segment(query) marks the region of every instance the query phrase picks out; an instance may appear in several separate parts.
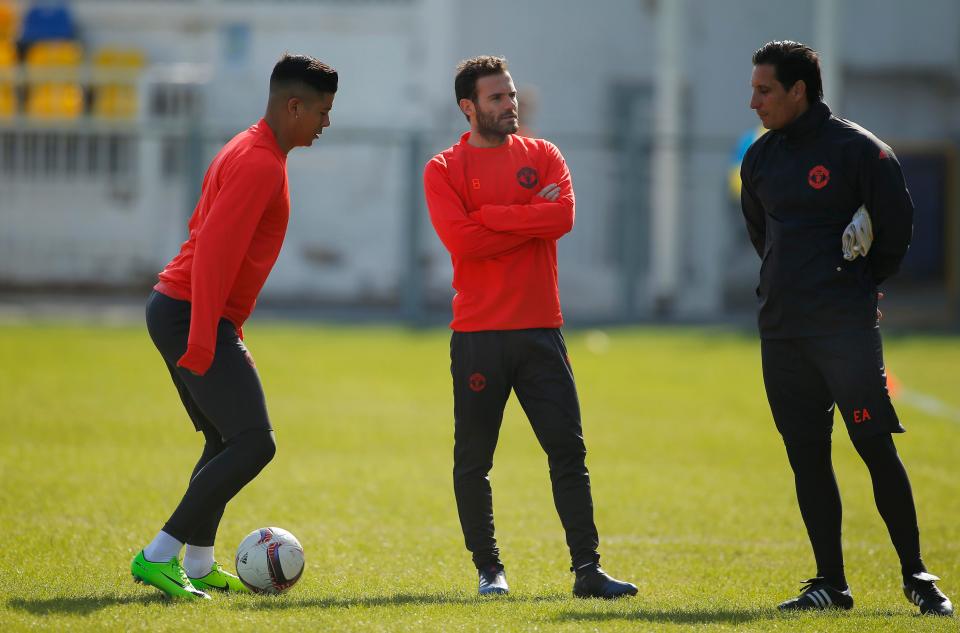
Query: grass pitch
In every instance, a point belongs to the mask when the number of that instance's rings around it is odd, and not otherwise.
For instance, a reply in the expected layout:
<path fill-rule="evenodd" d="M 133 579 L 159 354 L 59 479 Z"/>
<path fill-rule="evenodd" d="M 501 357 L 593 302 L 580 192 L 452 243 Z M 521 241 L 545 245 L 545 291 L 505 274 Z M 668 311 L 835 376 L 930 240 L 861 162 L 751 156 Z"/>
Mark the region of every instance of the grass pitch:
<path fill-rule="evenodd" d="M 452 490 L 452 407 L 447 332 L 325 327 L 253 322 L 246 337 L 260 369 L 279 446 L 273 463 L 227 507 L 216 548 L 229 568 L 240 538 L 258 526 L 276 525 L 292 531 L 306 547 L 307 571 L 295 589 L 280 597 L 220 596 L 206 604 L 172 604 L 130 580 L 129 559 L 154 535 L 179 499 L 201 446 L 143 326 L 0 325 L 0 516 L 5 546 L 0 561 L 0 619 L 4 631 L 37 628 L 64 630 L 570 631 L 709 630 L 956 631 L 958 622 L 918 617 L 900 592 L 898 561 L 873 503 L 869 478 L 838 419 L 834 458 L 843 497 L 847 571 L 858 604 L 853 612 L 780 616 L 773 608 L 815 570 L 796 504 L 791 476 L 763 394 L 756 336 L 709 330 L 643 329 L 567 334 L 580 392 L 604 567 L 615 576 L 637 582 L 639 597 L 616 602 L 574 600 L 562 531 L 552 503 L 546 461 L 515 399 L 510 399 L 492 476 L 498 532 L 512 592 L 505 600 L 476 598 L 476 577 L 462 543 Z M 908 433 L 896 439 L 914 484 L 926 562 L 955 601 L 960 597 L 960 421 L 956 417 L 960 339 L 888 338 L 887 361 L 907 390 L 940 399 L 940 412 L 915 398 L 897 404 Z"/>

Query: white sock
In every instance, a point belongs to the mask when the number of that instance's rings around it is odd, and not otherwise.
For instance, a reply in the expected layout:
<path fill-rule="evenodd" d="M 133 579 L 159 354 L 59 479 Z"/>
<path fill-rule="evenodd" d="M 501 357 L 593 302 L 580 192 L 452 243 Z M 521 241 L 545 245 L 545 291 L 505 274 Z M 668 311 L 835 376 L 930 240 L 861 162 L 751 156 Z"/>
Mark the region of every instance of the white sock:
<path fill-rule="evenodd" d="M 201 578 L 210 573 L 215 561 L 214 556 L 214 546 L 205 547 L 187 544 L 183 562 L 184 569 L 189 577 L 194 578 Z"/>
<path fill-rule="evenodd" d="M 144 550 L 144 556 L 148 562 L 168 562 L 171 558 L 178 557 L 183 543 L 165 532 L 161 530 L 150 544 Z"/>

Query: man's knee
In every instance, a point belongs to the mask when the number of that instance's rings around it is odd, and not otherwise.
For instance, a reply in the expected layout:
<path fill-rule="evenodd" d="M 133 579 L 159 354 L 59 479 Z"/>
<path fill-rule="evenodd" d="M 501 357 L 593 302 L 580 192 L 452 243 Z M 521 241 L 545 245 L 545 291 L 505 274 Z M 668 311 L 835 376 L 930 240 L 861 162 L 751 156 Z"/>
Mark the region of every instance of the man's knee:
<path fill-rule="evenodd" d="M 547 453 L 551 472 L 564 473 L 577 473 L 586 472 L 585 462 L 587 451 L 584 443 L 581 437 L 572 437 L 564 441 L 552 442 L 543 447 Z"/>
<path fill-rule="evenodd" d="M 868 467 L 887 464 L 899 461 L 899 457 L 891 433 L 882 433 L 877 435 L 854 439 L 853 443 L 856 450 Z"/>
<path fill-rule="evenodd" d="M 584 439 L 579 429 L 564 429 L 562 433 L 540 433 L 541 445 L 548 456 L 560 459 L 584 459 L 586 455 L 586 447 Z"/>
<path fill-rule="evenodd" d="M 276 453 L 276 442 L 273 430 L 267 429 L 246 431 L 231 439 L 230 443 L 242 447 L 245 460 L 252 465 L 263 468 L 272 460 Z"/>
<path fill-rule="evenodd" d="M 455 485 L 472 480 L 486 477 L 493 466 L 492 459 L 456 459 L 453 470 L 453 477 Z"/>
<path fill-rule="evenodd" d="M 493 459 L 496 446 L 496 438 L 492 438 L 460 437 L 455 439 L 454 450 L 454 461 L 453 476 L 455 482 L 486 476 L 493 467 Z"/>
<path fill-rule="evenodd" d="M 784 437 L 783 439 L 790 464 L 796 474 L 807 470 L 831 464 L 832 441 L 830 435 L 819 437 Z"/>
<path fill-rule="evenodd" d="M 270 462 L 274 458 L 277 449 L 274 431 L 271 430 L 264 433 L 263 432 L 262 441 L 258 444 L 260 461 L 264 466 Z"/>

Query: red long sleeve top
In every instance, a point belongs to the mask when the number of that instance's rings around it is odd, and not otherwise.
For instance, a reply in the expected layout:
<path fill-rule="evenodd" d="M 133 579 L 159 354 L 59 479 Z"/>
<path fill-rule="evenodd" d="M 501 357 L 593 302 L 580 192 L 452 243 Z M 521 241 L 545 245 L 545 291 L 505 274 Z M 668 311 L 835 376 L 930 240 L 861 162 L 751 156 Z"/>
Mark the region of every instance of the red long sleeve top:
<path fill-rule="evenodd" d="M 453 267 L 453 319 L 449 327 L 457 331 L 503 330 L 543 327 L 556 328 L 563 324 L 557 281 L 556 241 L 574 227 L 575 203 L 570 173 L 559 150 L 549 141 L 510 135 L 503 145 L 493 148 L 480 148 L 469 145 L 469 131 L 454 146 L 435 156 L 427 163 L 424 175 L 425 195 L 432 223 L 440 239 L 450 253 Z M 551 182 L 560 185 L 560 196 L 554 203 L 536 194 Z"/>
<path fill-rule="evenodd" d="M 228 318 L 241 332 L 242 325 L 252 312 L 258 295 L 279 254 L 286 231 L 290 207 L 286 168 L 286 155 L 281 151 L 271 129 L 262 118 L 258 123 L 237 135 L 220 150 L 206 172 L 199 201 L 189 222 L 189 237 L 182 245 L 179 253 L 161 272 L 155 289 L 169 297 L 191 302 L 191 317 L 187 349 L 177 364 L 201 375 L 207 372 L 214 359 L 219 318 Z"/>

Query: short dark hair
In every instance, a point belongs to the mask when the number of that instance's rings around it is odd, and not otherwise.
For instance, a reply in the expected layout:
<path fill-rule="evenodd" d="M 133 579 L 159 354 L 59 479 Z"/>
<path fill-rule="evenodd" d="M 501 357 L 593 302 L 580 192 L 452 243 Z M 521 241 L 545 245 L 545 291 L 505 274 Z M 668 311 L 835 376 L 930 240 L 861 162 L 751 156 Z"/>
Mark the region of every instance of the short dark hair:
<path fill-rule="evenodd" d="M 457 66 L 457 74 L 455 80 L 455 92 L 457 103 L 462 99 L 476 100 L 476 83 L 478 79 L 485 76 L 503 73 L 508 70 L 507 60 L 503 57 L 487 55 L 482 55 L 461 61 Z"/>
<path fill-rule="evenodd" d="M 319 93 L 336 93 L 338 86 L 338 72 L 327 64 L 313 57 L 306 55 L 284 53 L 275 65 L 270 78 L 270 90 L 271 94 L 283 89 L 292 87 L 298 84 L 308 86 Z"/>
<path fill-rule="evenodd" d="M 803 80 L 805 84 L 808 103 L 812 104 L 823 99 L 823 91 L 819 55 L 814 49 L 799 42 L 786 40 L 768 42 L 754 52 L 752 59 L 753 65 L 768 64 L 774 67 L 776 79 L 788 90 L 799 80 Z"/>

